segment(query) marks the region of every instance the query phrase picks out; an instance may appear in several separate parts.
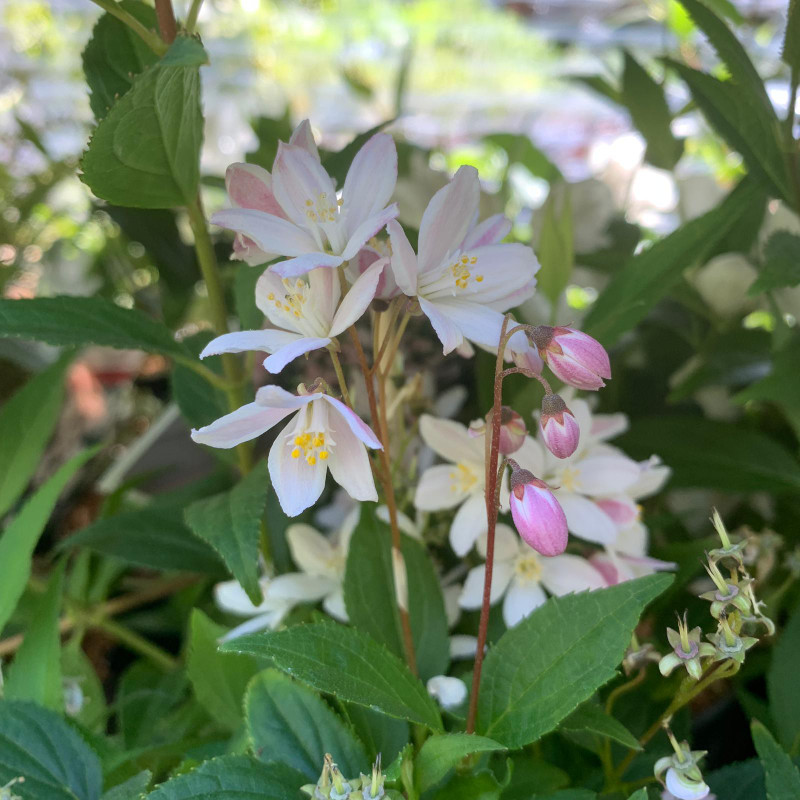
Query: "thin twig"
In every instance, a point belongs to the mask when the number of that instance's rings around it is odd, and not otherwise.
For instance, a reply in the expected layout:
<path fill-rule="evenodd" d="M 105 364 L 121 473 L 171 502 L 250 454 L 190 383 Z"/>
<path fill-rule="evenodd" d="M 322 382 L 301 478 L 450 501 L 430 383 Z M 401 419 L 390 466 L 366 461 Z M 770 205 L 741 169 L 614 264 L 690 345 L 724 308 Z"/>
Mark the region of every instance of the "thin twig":
<path fill-rule="evenodd" d="M 161 37 L 168 45 L 173 43 L 177 35 L 177 25 L 171 0 L 155 0 L 155 7 L 157 20 Z"/>

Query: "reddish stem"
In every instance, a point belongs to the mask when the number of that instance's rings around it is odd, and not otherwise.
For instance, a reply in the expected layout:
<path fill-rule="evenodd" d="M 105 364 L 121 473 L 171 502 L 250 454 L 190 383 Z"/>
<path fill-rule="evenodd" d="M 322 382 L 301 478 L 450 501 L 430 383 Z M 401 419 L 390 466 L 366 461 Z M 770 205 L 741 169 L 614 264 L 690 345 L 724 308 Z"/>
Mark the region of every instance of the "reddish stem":
<path fill-rule="evenodd" d="M 177 35 L 177 25 L 171 0 L 155 0 L 155 7 L 159 31 L 162 38 L 167 44 L 171 44 L 175 39 Z"/>

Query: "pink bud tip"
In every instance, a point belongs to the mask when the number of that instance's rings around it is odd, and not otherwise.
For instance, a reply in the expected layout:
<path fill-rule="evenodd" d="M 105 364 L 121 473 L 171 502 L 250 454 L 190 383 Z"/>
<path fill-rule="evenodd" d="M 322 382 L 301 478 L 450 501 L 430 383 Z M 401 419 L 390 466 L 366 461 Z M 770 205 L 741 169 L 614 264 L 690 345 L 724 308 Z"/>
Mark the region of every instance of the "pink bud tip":
<path fill-rule="evenodd" d="M 517 412 L 506 406 L 501 406 L 501 422 L 499 444 L 500 453 L 504 455 L 509 455 L 520 449 L 524 443 L 527 433 L 527 429 L 524 420 Z"/>
<path fill-rule="evenodd" d="M 530 338 L 541 357 L 559 379 L 572 386 L 586 390 L 597 390 L 605 385 L 604 380 L 612 378 L 608 354 L 599 342 L 586 334 L 569 327 L 554 327 L 541 325 L 531 331 Z"/>
<path fill-rule="evenodd" d="M 566 517 L 561 507 L 549 487 L 527 470 L 522 470 L 515 462 L 509 461 L 512 467 L 510 503 L 512 516 L 516 529 L 527 544 L 544 556 L 555 556 L 563 553 L 567 546 L 568 532 Z"/>
<path fill-rule="evenodd" d="M 569 457 L 576 451 L 580 437 L 580 430 L 577 421 L 560 396 L 556 394 L 548 394 L 543 398 L 540 422 L 540 429 L 545 443 L 550 452 L 558 458 L 564 459 Z"/>

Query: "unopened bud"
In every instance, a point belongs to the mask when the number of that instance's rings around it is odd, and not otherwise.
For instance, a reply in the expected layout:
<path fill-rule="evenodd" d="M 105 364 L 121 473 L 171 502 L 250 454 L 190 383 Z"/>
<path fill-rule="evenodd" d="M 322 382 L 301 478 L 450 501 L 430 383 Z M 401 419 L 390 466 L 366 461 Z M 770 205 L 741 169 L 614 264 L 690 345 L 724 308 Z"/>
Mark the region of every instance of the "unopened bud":
<path fill-rule="evenodd" d="M 531 342 L 536 348 L 540 356 L 558 378 L 568 384 L 577 388 L 587 390 L 597 390 L 605 385 L 604 379 L 611 379 L 610 363 L 607 353 L 600 343 L 586 334 L 569 327 L 555 327 L 540 325 L 530 331 L 528 335 Z"/>
<path fill-rule="evenodd" d="M 674 754 L 659 759 L 654 766 L 654 775 L 674 797 L 680 800 L 702 800 L 709 795 L 710 789 L 704 781 L 698 762 L 705 755 L 705 751 L 692 751 L 686 742 L 679 743 L 665 723 L 666 731 L 674 750 Z"/>
<path fill-rule="evenodd" d="M 452 709 L 461 706 L 467 698 L 467 688 L 464 682 L 459 678 L 443 675 L 437 675 L 428 680 L 426 686 L 428 692 L 439 704 L 443 709 Z"/>
<path fill-rule="evenodd" d="M 525 542 L 542 555 L 553 556 L 563 553 L 566 548 L 568 539 L 568 530 L 567 521 L 563 510 L 548 486 L 530 472 L 520 468 L 516 462 L 508 460 L 512 469 L 510 503 L 512 516 L 516 529 Z"/>
<path fill-rule="evenodd" d="M 500 411 L 501 417 L 501 422 L 499 442 L 499 452 L 503 455 L 509 455 L 520 449 L 524 443 L 527 433 L 527 428 L 522 416 L 508 406 L 502 406 Z"/>
<path fill-rule="evenodd" d="M 550 452 L 558 458 L 565 459 L 572 455 L 577 449 L 580 436 L 580 429 L 576 419 L 559 394 L 545 394 L 542 403 L 542 411 L 540 421 L 540 428 L 545 444 Z"/>

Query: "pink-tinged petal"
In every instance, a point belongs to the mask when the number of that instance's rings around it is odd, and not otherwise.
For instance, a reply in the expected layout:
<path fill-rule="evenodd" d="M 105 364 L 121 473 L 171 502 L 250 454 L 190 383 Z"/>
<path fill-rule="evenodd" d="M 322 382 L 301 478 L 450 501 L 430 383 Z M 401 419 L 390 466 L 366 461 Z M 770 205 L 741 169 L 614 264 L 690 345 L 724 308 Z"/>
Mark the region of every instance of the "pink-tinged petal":
<path fill-rule="evenodd" d="M 553 556 L 563 553 L 568 541 L 568 527 L 564 512 L 552 492 L 547 488 L 529 482 L 512 490 L 510 497 L 511 511 L 515 526 L 525 542 L 542 555 Z"/>
<path fill-rule="evenodd" d="M 259 389 L 256 393 L 255 402 L 260 405 L 275 408 L 282 408 L 296 410 L 305 406 L 322 395 L 318 393 L 303 395 L 295 395 L 276 385 L 267 385 Z"/>
<path fill-rule="evenodd" d="M 360 222 L 358 226 L 350 235 L 341 256 L 346 261 L 354 258 L 366 242 L 387 226 L 390 221 L 396 218 L 399 212 L 397 204 L 393 204 Z"/>
<path fill-rule="evenodd" d="M 341 417 L 348 428 L 360 441 L 368 447 L 374 449 L 383 449 L 380 441 L 369 426 L 351 409 L 339 400 L 328 395 L 324 394 L 319 397 L 330 405 L 332 413 L 329 414 L 329 424 L 336 424 L 339 428 L 338 421 L 334 423 L 337 418 Z"/>
<path fill-rule="evenodd" d="M 363 315 L 375 296 L 381 275 L 387 264 L 387 259 L 382 259 L 372 264 L 354 283 L 342 301 L 334 316 L 331 326 L 330 333 L 331 338 L 337 336 L 356 322 Z"/>
<path fill-rule="evenodd" d="M 455 350 L 456 354 L 462 358 L 467 359 L 474 358 L 476 350 L 468 340 L 464 339 L 460 345 Z"/>
<path fill-rule="evenodd" d="M 220 210 L 212 215 L 211 223 L 245 235 L 256 243 L 265 252 L 276 253 L 286 256 L 296 256 L 315 252 L 319 248 L 309 233 L 288 220 L 258 210 L 242 208 Z"/>
<path fill-rule="evenodd" d="M 313 305 L 312 316 L 319 321 L 320 329 L 317 335 L 322 336 L 329 336 L 330 327 L 341 297 L 341 286 L 337 270 L 328 268 L 321 268 L 310 271 L 306 277 L 311 295 L 310 301 Z"/>
<path fill-rule="evenodd" d="M 328 427 L 333 443 L 328 460 L 328 466 L 334 480 L 355 500 L 377 502 L 378 498 L 370 462 L 365 445 L 360 436 L 352 428 L 349 421 L 344 415 L 328 413 Z"/>
<path fill-rule="evenodd" d="M 228 449 L 247 441 L 254 439 L 267 431 L 295 410 L 291 408 L 278 408 L 266 407 L 258 403 L 249 403 L 230 413 L 199 429 L 192 429 L 191 438 L 196 442 L 217 448 Z"/>
<path fill-rule="evenodd" d="M 487 532 L 488 527 L 484 494 L 482 492 L 473 494 L 460 506 L 453 519 L 449 534 L 449 540 L 452 548 L 457 556 L 464 557 L 472 548 L 481 535 Z"/>
<path fill-rule="evenodd" d="M 639 519 L 639 509 L 636 503 L 631 499 L 625 495 L 615 495 L 617 496 L 596 499 L 595 502 L 614 522 L 621 529 L 627 528 Z"/>
<path fill-rule="evenodd" d="M 317 349 L 325 347 L 331 342 L 331 338 L 307 338 L 297 338 L 274 352 L 274 353 L 264 360 L 263 364 L 267 371 L 273 374 L 281 372 L 284 367 L 300 356 Z"/>
<path fill-rule="evenodd" d="M 595 553 L 590 556 L 589 560 L 594 569 L 602 576 L 607 586 L 613 586 L 631 578 L 619 569 L 619 560 L 614 558 L 608 553 L 601 551 Z"/>
<path fill-rule="evenodd" d="M 468 495 L 467 491 L 454 481 L 453 474 L 455 467 L 451 465 L 438 465 L 426 469 L 420 477 L 416 490 L 414 500 L 414 506 L 420 511 L 435 511 L 452 508 L 463 502 Z"/>
<path fill-rule="evenodd" d="M 613 414 L 597 414 L 592 417 L 591 432 L 592 439 L 603 441 L 613 438 L 627 430 L 629 426 L 627 415 L 620 413 Z"/>
<path fill-rule="evenodd" d="M 255 242 L 248 237 L 237 233 L 234 237 L 231 259 L 244 261 L 250 266 L 259 266 L 267 263 L 277 257 L 278 254 L 268 253 L 259 248 Z"/>
<path fill-rule="evenodd" d="M 541 582 L 548 592 L 560 596 L 570 593 L 603 588 L 606 584 L 602 575 L 585 559 L 574 555 L 564 554 L 555 557 L 544 562 Z"/>
<path fill-rule="evenodd" d="M 402 292 L 408 296 L 415 296 L 417 292 L 417 258 L 409 241 L 403 229 L 395 219 L 388 223 L 387 228 L 389 233 L 392 251 L 391 268 L 398 286 Z"/>
<path fill-rule="evenodd" d="M 289 517 L 297 516 L 318 500 L 324 488 L 327 467 L 324 461 L 318 459 L 314 465 L 309 465 L 304 458 L 291 458 L 293 447 L 294 433 L 288 425 L 274 442 L 268 455 L 268 466 L 271 482 L 283 511 Z"/>
<path fill-rule="evenodd" d="M 566 356 L 548 353 L 546 360 L 549 367 L 558 378 L 569 385 L 584 390 L 595 391 L 605 386 L 605 382 L 596 374 Z"/>
<path fill-rule="evenodd" d="M 549 451 L 559 459 L 565 459 L 571 456 L 577 449 L 580 437 L 580 428 L 574 416 L 559 395 L 549 394 L 543 400 L 540 421 L 540 429 L 543 440 Z"/>
<path fill-rule="evenodd" d="M 319 161 L 303 148 L 296 145 L 280 143 L 273 168 L 273 193 L 290 220 L 301 226 L 307 226 L 310 220 L 316 223 L 321 211 L 336 213 L 338 209 L 336 193 L 332 180 Z"/>
<path fill-rule="evenodd" d="M 464 251 L 479 247 L 496 244 L 502 241 L 512 229 L 512 222 L 503 214 L 497 214 L 488 218 L 476 226 L 468 233 L 463 242 L 460 249 Z"/>
<path fill-rule="evenodd" d="M 438 303 L 431 302 L 422 297 L 418 297 L 420 307 L 423 313 L 427 316 L 443 346 L 444 355 L 448 354 L 461 345 L 464 338 L 460 328 L 440 308 Z"/>
<path fill-rule="evenodd" d="M 576 489 L 584 494 L 600 496 L 624 492 L 639 479 L 640 471 L 639 464 L 621 453 L 596 453 L 592 452 L 575 464 L 578 474 L 576 478 Z"/>
<path fill-rule="evenodd" d="M 465 237 L 478 207 L 480 191 L 477 169 L 470 166 L 461 166 L 451 181 L 434 195 L 425 211 L 420 225 L 418 254 L 420 273 L 440 267 L 451 252 L 456 250 Z"/>
<path fill-rule="evenodd" d="M 669 562 L 649 557 L 641 557 L 621 556 L 621 559 L 629 569 L 633 577 L 642 577 L 660 571 L 672 571 L 677 569 L 678 564 L 674 562 Z"/>
<path fill-rule="evenodd" d="M 458 601 L 460 607 L 469 610 L 476 610 L 481 608 L 483 598 L 485 567 L 482 565 L 471 569 L 468 573 Z M 501 599 L 513 577 L 513 563 L 497 561 L 494 566 L 492 584 L 490 592 L 490 604 L 493 605 Z"/>
<path fill-rule="evenodd" d="M 286 215 L 276 199 L 272 190 L 272 179 L 270 173 L 258 165 L 245 163 L 234 163 L 227 168 L 225 178 L 226 189 L 231 202 L 237 207 L 258 210 L 285 219 Z"/>
<path fill-rule="evenodd" d="M 514 581 L 506 594 L 503 606 L 503 618 L 508 628 L 516 625 L 529 615 L 537 608 L 545 603 L 547 598 L 540 585 L 536 583 Z"/>
<path fill-rule="evenodd" d="M 348 171 L 343 188 L 342 199 L 342 208 L 346 216 L 344 220 L 348 237 L 353 234 L 362 222 L 380 212 L 388 203 L 394 191 L 397 178 L 397 155 L 395 143 L 390 134 L 380 133 L 371 137 L 357 153 Z"/>
<path fill-rule="evenodd" d="M 587 498 L 577 494 L 556 489 L 556 494 L 567 520 L 569 531 L 584 540 L 599 544 L 612 544 L 617 536 L 617 527 L 609 517 L 595 504 Z"/>
<path fill-rule="evenodd" d="M 519 343 L 523 346 L 513 351 L 512 356 L 515 364 L 520 367 L 541 374 L 544 364 L 536 349 L 532 347 L 525 340 Z"/>
<path fill-rule="evenodd" d="M 499 312 L 478 303 L 458 298 L 442 298 L 434 301 L 425 300 L 426 305 L 434 305 L 439 314 L 448 320 L 450 324 L 456 328 L 463 337 L 481 346 L 496 349 L 498 345 L 504 316 Z M 420 296 L 419 300 L 422 310 L 430 317 Z M 449 352 L 445 347 L 445 354 Z"/>
<path fill-rule="evenodd" d="M 251 351 L 259 351 L 271 353 L 295 341 L 299 338 L 297 334 L 280 330 L 250 330 L 229 333 L 215 338 L 207 345 L 200 354 L 201 359 L 223 353 L 237 353 Z"/>
<path fill-rule="evenodd" d="M 294 130 L 289 140 L 289 145 L 295 145 L 303 149 L 311 155 L 316 161 L 320 161 L 318 149 L 313 134 L 309 120 L 305 119 Z"/>
<path fill-rule="evenodd" d="M 461 463 L 473 469 L 478 469 L 482 473 L 474 476 L 483 482 L 482 467 L 485 458 L 483 437 L 472 437 L 466 427 L 462 424 L 453 420 L 434 417 L 424 413 L 420 419 L 420 434 L 426 445 L 443 458 L 456 464 Z"/>
<path fill-rule="evenodd" d="M 611 372 L 609 358 L 607 352 L 597 340 L 582 332 L 571 328 L 557 327 L 554 340 L 561 348 L 565 354 L 603 378 L 611 379 Z"/>
<path fill-rule="evenodd" d="M 289 278 L 302 276 L 314 269 L 321 268 L 335 268 L 339 266 L 343 263 L 344 259 L 339 256 L 335 256 L 319 252 L 313 252 L 273 264 L 269 269 L 281 277 Z"/>

